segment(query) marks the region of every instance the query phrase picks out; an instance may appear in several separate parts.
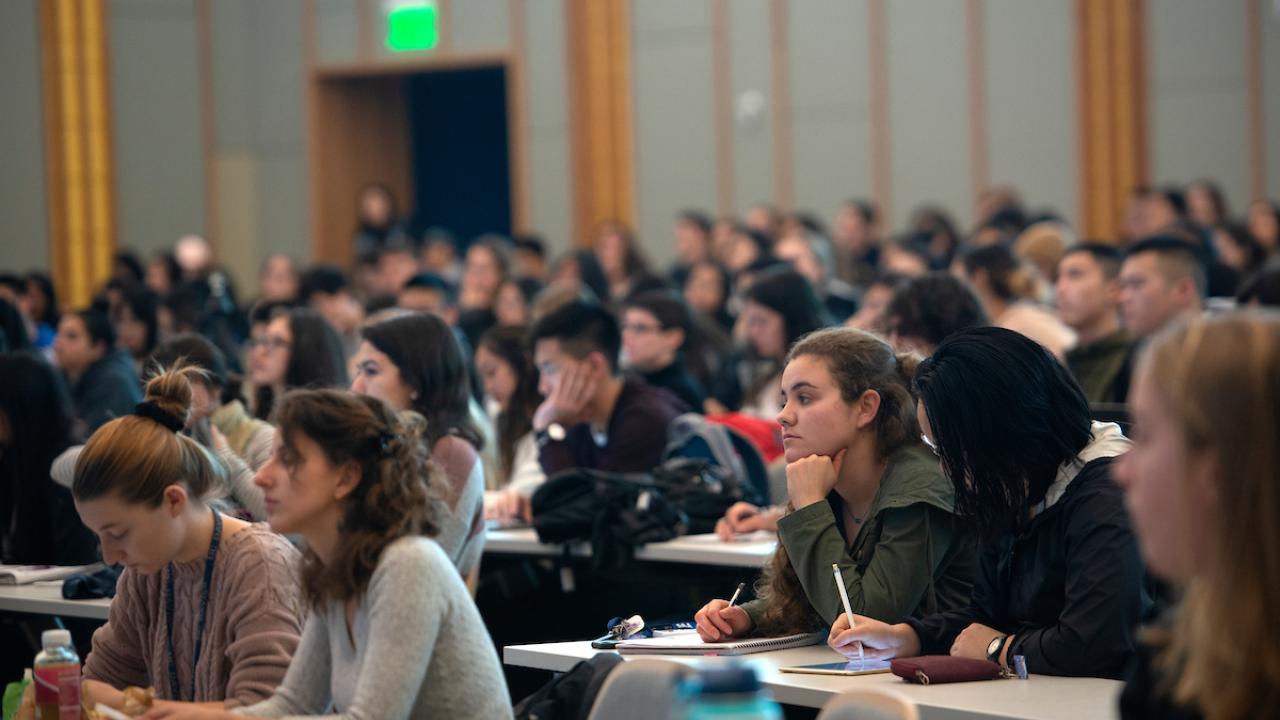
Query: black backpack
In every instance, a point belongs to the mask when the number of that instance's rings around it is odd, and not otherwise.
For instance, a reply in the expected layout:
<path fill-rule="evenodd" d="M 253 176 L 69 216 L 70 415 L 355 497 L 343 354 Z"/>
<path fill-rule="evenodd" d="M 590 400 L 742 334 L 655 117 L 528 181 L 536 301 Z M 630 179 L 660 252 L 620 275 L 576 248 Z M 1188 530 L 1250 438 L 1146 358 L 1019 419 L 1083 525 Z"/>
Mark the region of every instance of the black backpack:
<path fill-rule="evenodd" d="M 515 720 L 586 720 L 603 684 L 607 677 L 623 660 L 617 653 L 599 653 L 593 657 L 579 662 L 567 672 L 559 675 L 515 705 L 513 711 Z"/>
<path fill-rule="evenodd" d="M 723 470 L 703 459 L 672 458 L 650 473 L 612 473 L 582 468 L 568 469 L 550 478 L 534 494 L 531 500 L 533 526 L 541 542 L 559 544 L 589 540 L 592 546 L 592 565 L 595 570 L 618 570 L 631 562 L 636 546 L 668 540 L 682 534 L 709 532 L 728 507 L 742 497 L 741 487 Z"/>

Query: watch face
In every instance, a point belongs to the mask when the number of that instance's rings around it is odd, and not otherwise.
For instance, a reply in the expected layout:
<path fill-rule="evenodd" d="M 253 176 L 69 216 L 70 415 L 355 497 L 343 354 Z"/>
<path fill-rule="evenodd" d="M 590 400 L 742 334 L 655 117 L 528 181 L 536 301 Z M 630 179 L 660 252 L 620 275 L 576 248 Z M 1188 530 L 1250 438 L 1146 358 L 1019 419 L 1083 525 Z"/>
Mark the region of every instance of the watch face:
<path fill-rule="evenodd" d="M 992 656 L 997 653 L 1001 643 L 1002 637 L 998 636 L 990 642 L 988 646 L 987 651 L 988 656 Z"/>
<path fill-rule="evenodd" d="M 550 438 L 555 441 L 561 441 L 565 439 L 566 435 L 565 429 L 558 423 L 552 423 L 547 428 L 547 433 Z"/>

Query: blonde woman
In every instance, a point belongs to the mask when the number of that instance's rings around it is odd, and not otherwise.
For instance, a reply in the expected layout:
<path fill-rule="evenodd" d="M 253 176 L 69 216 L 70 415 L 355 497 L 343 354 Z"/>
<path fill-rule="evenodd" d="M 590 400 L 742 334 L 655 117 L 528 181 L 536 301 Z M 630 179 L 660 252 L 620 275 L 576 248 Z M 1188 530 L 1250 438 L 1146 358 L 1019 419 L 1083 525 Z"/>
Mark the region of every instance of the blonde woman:
<path fill-rule="evenodd" d="M 1141 357 L 1134 375 L 1131 398 L 1135 427 L 1134 448 L 1116 464 L 1116 478 L 1127 490 L 1126 500 L 1145 560 L 1152 571 L 1182 587 L 1182 600 L 1166 621 L 1149 631 L 1121 700 L 1121 717 L 1204 718 L 1215 720 L 1272 716 L 1280 706 L 1280 625 L 1274 621 L 1280 598 L 1280 493 L 1276 472 L 1280 465 L 1280 314 L 1235 313 L 1210 320 L 1196 320 L 1157 336 Z"/>

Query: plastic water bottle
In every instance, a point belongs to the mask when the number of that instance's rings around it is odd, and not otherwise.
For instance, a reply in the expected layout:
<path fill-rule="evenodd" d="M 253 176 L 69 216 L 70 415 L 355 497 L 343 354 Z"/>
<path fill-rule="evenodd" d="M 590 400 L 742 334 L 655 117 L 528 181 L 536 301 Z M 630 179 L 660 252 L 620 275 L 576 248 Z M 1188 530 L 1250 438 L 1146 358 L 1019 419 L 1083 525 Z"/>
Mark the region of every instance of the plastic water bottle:
<path fill-rule="evenodd" d="M 703 669 L 698 676 L 683 684 L 681 694 L 683 714 L 676 717 L 686 720 L 782 720 L 782 709 L 762 687 L 753 669 L 743 664 L 734 663 Z"/>
<path fill-rule="evenodd" d="M 35 702 L 35 720 L 78 720 L 81 716 L 80 685 L 81 675 L 80 660 L 73 646 L 70 632 L 66 630 L 48 630 L 43 632 L 41 637 L 43 650 L 37 655 L 34 664 Z"/>

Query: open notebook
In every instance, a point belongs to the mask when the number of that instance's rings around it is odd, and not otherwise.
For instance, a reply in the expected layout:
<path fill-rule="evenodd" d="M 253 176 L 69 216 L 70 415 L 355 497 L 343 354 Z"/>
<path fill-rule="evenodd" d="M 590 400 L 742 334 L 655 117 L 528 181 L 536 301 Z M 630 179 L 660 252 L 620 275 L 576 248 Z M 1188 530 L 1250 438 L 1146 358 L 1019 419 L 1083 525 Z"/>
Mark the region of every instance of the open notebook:
<path fill-rule="evenodd" d="M 717 642 L 703 642 L 695 631 L 659 637 L 630 640 L 618 644 L 617 649 L 625 654 L 698 655 L 742 655 L 814 645 L 825 641 L 827 632 L 804 633 L 770 638 L 755 638 Z"/>

